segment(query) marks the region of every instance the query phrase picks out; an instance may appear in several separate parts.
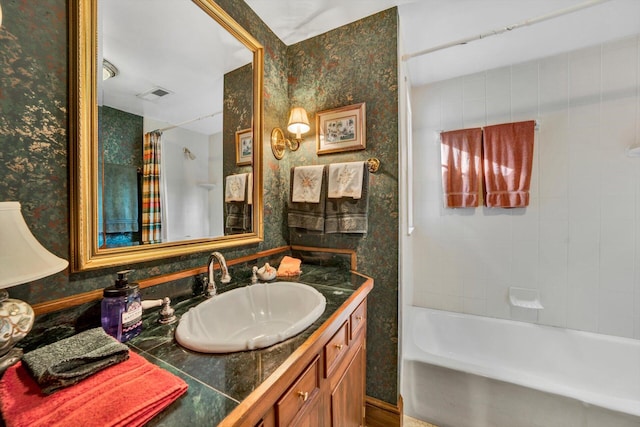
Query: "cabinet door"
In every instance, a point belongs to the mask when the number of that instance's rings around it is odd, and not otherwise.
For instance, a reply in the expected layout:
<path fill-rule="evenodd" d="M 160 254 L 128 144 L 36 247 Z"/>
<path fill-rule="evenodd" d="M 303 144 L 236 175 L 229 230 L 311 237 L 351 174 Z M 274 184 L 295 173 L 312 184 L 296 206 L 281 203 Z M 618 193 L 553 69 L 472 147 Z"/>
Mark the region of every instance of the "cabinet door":
<path fill-rule="evenodd" d="M 320 395 L 315 396 L 313 403 L 311 402 L 309 407 L 305 409 L 304 414 L 297 418 L 292 425 L 292 427 L 321 427 L 322 425 L 323 414 L 322 413 L 323 409 L 321 403 L 322 399 Z"/>
<path fill-rule="evenodd" d="M 364 346 L 360 345 L 358 351 L 340 380 L 334 389 L 331 394 L 331 414 L 332 426 L 337 427 L 358 427 L 364 425 L 364 395 L 365 373 L 365 363 L 366 363 Z"/>

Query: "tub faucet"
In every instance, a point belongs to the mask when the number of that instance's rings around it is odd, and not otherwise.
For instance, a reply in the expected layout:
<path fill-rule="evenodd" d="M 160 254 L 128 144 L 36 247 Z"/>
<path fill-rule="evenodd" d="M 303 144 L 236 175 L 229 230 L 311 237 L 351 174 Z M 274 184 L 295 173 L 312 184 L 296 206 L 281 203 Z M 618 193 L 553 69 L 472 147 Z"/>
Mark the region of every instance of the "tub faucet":
<path fill-rule="evenodd" d="M 217 289 L 215 284 L 214 271 L 214 261 L 217 261 L 220 266 L 221 271 L 221 275 L 220 282 L 223 284 L 229 283 L 231 280 L 226 263 L 224 256 L 219 252 L 214 252 L 209 256 L 208 263 L 208 272 L 207 283 L 204 290 L 204 295 L 209 298 L 215 296 L 217 293 Z"/>

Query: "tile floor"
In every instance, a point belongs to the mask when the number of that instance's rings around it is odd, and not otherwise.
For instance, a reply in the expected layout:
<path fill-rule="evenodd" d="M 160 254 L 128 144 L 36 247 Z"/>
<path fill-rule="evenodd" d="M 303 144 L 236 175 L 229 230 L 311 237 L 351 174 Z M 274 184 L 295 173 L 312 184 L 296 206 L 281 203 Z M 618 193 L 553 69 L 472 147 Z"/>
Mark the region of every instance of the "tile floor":
<path fill-rule="evenodd" d="M 403 419 L 403 427 L 438 427 L 434 425 L 426 422 L 415 419 L 404 414 Z"/>

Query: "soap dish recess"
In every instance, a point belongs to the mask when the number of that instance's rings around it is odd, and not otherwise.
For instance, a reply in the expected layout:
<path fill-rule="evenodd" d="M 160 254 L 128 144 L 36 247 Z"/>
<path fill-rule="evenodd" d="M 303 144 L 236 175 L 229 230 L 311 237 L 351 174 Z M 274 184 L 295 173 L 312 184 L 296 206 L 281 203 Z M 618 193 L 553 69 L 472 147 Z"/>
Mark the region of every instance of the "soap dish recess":
<path fill-rule="evenodd" d="M 540 298 L 540 294 L 539 290 L 535 289 L 520 288 L 514 287 L 509 287 L 509 300 L 511 305 L 515 307 L 519 307 L 536 310 L 540 310 L 545 309 L 541 303 Z"/>

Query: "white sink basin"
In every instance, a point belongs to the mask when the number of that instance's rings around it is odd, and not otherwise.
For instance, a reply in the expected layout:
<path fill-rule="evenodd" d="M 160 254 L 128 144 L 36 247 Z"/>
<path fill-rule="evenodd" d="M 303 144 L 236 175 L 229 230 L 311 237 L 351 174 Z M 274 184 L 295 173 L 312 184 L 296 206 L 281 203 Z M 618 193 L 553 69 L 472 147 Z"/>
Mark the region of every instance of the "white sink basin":
<path fill-rule="evenodd" d="M 222 353 L 256 349 L 266 347 L 282 341 L 301 332 L 319 318 L 324 311 L 326 303 L 325 297 L 312 287 L 300 283 L 290 282 L 276 282 L 265 284 L 256 284 L 224 292 L 192 308 L 182 316 L 176 329 L 175 336 L 179 344 L 191 350 L 207 353 Z"/>

